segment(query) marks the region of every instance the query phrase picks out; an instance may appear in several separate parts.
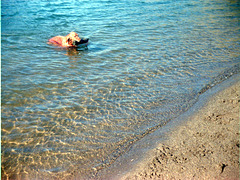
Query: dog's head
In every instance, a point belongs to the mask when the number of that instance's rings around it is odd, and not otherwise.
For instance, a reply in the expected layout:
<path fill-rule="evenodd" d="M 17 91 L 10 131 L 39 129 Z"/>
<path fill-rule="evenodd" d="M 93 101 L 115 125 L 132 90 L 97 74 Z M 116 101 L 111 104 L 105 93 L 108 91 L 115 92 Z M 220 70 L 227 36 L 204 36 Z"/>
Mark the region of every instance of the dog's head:
<path fill-rule="evenodd" d="M 90 39 L 85 39 L 79 38 L 78 34 L 74 32 L 71 32 L 71 33 L 67 35 L 67 43 L 71 46 L 77 47 L 79 45 L 88 43 L 88 40 Z"/>

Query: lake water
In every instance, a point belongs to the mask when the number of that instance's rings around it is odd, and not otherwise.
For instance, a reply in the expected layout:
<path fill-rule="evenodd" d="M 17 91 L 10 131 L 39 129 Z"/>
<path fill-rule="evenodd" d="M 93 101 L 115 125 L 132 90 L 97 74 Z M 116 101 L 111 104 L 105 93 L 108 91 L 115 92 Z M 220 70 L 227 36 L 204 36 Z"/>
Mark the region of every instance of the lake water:
<path fill-rule="evenodd" d="M 127 151 L 131 144 L 158 128 L 164 128 L 165 124 L 184 112 L 196 102 L 199 94 L 235 73 L 239 72 L 240 38 L 239 14 L 240 10 L 239 0 L 185 0 L 181 1 L 165 0 L 100 0 L 92 1 L 88 0 L 76 1 L 55 0 L 51 1 L 2 0 L 1 79 L 1 127 L 2 179 L 12 179 L 28 177 L 32 179 L 68 179 L 78 174 L 84 176 L 92 176 L 99 170 L 108 166 Z M 82 36 L 90 38 L 88 49 L 66 49 L 48 45 L 46 40 L 57 35 L 66 35 L 73 30 Z"/>

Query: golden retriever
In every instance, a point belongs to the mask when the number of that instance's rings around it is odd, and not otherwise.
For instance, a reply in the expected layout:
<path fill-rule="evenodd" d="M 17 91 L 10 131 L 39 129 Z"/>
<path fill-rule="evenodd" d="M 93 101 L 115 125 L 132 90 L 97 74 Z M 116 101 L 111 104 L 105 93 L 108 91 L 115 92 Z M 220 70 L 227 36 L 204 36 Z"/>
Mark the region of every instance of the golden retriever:
<path fill-rule="evenodd" d="M 79 45 L 83 45 L 87 46 L 88 44 L 89 39 L 88 38 L 86 39 L 81 39 L 76 32 L 72 32 L 66 36 L 57 36 L 53 37 L 47 41 L 49 42 L 47 43 L 57 45 L 63 47 L 78 47 Z"/>

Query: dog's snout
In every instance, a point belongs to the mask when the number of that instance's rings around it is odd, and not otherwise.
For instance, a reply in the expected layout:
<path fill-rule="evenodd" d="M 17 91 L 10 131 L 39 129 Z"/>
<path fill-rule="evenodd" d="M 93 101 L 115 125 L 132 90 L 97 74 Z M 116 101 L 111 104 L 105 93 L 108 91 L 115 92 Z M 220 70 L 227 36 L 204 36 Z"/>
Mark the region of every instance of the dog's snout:
<path fill-rule="evenodd" d="M 80 44 L 84 44 L 88 42 L 89 40 L 89 38 L 83 38 L 85 39 L 81 39 L 79 43 Z"/>
<path fill-rule="evenodd" d="M 73 45 L 76 46 L 83 44 L 87 44 L 89 40 L 89 38 L 84 38 L 80 39 L 80 41 L 76 41 L 76 39 L 73 43 Z"/>
<path fill-rule="evenodd" d="M 81 39 L 82 42 L 85 43 L 89 41 L 89 38 L 88 38 Z"/>

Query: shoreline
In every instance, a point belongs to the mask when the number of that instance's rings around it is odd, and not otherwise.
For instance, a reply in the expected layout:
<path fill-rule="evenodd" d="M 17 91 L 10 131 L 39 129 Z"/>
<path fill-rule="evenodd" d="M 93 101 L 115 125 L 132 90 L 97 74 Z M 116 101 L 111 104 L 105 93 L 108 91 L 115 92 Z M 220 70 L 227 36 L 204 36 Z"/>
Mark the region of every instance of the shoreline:
<path fill-rule="evenodd" d="M 119 158 L 109 167 L 97 173 L 97 179 L 120 179 L 129 180 L 133 179 L 137 180 L 144 179 L 239 179 L 239 91 L 240 83 L 239 78 L 239 74 L 236 74 L 200 95 L 198 101 L 189 110 L 170 122 L 164 127 L 158 129 L 154 132 L 146 136 L 131 147 L 126 154 Z"/>

